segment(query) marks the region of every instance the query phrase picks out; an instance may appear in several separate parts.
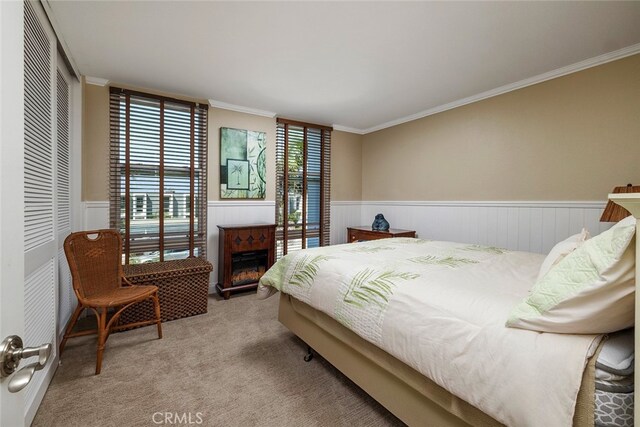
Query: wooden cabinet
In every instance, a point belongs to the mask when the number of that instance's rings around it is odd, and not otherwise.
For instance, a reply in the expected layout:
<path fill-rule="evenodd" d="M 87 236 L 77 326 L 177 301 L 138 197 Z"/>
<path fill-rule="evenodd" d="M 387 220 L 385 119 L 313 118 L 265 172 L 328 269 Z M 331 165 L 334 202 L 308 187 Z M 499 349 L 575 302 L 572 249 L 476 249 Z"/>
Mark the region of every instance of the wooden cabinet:
<path fill-rule="evenodd" d="M 415 230 L 391 229 L 387 231 L 373 231 L 370 226 L 358 226 L 356 227 L 347 227 L 347 241 L 350 243 L 360 241 L 372 240 L 399 237 L 408 237 L 415 238 Z"/>
<path fill-rule="evenodd" d="M 261 276 L 275 263 L 275 224 L 251 224 L 249 225 L 218 225 L 219 231 L 218 277 L 217 290 L 225 299 L 229 299 L 231 293 L 244 290 L 255 289 Z"/>

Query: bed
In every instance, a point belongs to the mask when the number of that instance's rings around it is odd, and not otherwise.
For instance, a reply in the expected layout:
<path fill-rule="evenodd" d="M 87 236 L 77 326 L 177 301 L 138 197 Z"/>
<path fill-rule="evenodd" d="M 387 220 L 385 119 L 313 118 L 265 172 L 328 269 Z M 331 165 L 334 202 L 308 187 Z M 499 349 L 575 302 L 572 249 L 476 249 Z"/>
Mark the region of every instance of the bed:
<path fill-rule="evenodd" d="M 277 263 L 261 281 L 259 296 L 266 297 L 280 289 L 279 320 L 295 334 L 408 425 L 594 425 L 596 365 L 604 341 L 602 333 L 576 334 L 543 333 L 503 326 L 513 306 L 528 294 L 545 256 L 507 251 L 496 248 L 412 239 L 388 239 L 302 251 L 285 262 Z M 429 313 L 429 320 L 415 319 L 422 312 Z M 484 293 L 492 294 L 491 298 L 483 298 Z M 323 286 L 333 281 L 337 286 Z"/>

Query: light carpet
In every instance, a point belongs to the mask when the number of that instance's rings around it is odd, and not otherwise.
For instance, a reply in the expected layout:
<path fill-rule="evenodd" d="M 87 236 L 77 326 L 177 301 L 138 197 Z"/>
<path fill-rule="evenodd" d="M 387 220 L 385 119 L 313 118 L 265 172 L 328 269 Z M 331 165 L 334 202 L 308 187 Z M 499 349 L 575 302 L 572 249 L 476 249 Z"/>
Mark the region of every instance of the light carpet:
<path fill-rule="evenodd" d="M 318 355 L 309 364 L 303 361 L 306 345 L 277 321 L 277 296 L 261 302 L 253 294 L 242 294 L 225 301 L 215 296 L 210 296 L 208 314 L 163 323 L 164 338 L 158 341 L 155 326 L 112 334 L 107 342 L 101 374 L 95 377 L 95 336 L 69 339 L 56 373 L 33 422 L 33 426 L 127 426 L 183 425 L 224 426 L 403 426 L 401 422 Z"/>

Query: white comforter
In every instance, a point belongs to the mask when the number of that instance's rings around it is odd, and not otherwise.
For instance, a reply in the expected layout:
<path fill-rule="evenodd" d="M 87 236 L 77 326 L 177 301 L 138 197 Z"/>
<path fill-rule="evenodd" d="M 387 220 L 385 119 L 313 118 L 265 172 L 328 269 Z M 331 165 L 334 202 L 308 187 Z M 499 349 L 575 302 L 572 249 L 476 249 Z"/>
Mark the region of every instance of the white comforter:
<path fill-rule="evenodd" d="M 543 259 L 542 255 L 507 251 L 496 248 L 403 238 L 396 238 L 298 251 L 287 255 L 263 276 L 258 291 L 260 297 L 267 297 L 278 289 L 324 312 L 366 339 L 504 424 L 515 426 L 570 426 L 585 364 L 597 337 L 592 335 L 567 335 L 535 332 L 504 327 L 508 313 L 527 293 L 534 281 Z"/>

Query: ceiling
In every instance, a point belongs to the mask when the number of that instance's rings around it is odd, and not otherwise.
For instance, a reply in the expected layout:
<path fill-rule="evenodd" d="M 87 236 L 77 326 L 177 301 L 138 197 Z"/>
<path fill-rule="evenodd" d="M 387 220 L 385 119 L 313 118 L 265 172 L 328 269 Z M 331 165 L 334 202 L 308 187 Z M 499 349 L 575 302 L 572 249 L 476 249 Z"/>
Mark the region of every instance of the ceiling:
<path fill-rule="evenodd" d="M 49 1 L 55 22 L 80 72 L 86 76 L 272 112 L 283 117 L 344 127 L 364 133 L 435 111 L 439 107 L 625 48 L 625 53 L 640 52 L 640 2 L 304 2 L 207 2 Z"/>

